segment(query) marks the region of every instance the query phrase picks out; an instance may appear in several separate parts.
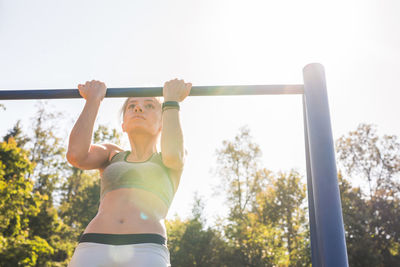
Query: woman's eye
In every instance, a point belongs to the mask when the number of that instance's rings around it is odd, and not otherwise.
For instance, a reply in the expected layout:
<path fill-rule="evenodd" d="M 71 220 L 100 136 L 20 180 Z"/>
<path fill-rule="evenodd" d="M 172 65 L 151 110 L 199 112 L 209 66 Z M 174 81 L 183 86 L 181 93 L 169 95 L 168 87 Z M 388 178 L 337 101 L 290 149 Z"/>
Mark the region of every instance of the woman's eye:
<path fill-rule="evenodd" d="M 154 107 L 154 105 L 150 104 L 148 104 L 147 107 L 155 108 Z M 131 108 L 135 106 L 135 104 L 131 104 L 127 107 L 130 108 Z"/>

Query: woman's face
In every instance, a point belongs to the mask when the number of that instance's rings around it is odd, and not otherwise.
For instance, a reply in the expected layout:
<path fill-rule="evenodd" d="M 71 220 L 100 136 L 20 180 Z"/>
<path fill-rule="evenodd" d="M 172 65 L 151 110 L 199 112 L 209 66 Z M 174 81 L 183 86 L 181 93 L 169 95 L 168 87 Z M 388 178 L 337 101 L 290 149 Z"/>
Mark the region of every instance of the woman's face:
<path fill-rule="evenodd" d="M 162 120 L 161 105 L 156 98 L 152 97 L 130 97 L 126 106 L 122 126 L 123 131 L 128 133 L 133 132 L 138 132 L 150 134 L 154 135 L 158 135 L 161 130 L 162 124 Z"/>

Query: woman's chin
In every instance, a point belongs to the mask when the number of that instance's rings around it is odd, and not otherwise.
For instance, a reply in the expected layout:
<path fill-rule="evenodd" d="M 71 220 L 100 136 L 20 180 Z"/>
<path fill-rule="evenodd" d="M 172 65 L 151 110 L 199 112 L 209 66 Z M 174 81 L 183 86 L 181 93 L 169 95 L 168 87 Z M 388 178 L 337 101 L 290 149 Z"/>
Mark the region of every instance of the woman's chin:
<path fill-rule="evenodd" d="M 127 132 L 128 133 L 131 135 L 144 134 L 148 135 L 152 135 L 153 134 L 149 131 L 150 130 L 144 127 L 137 126 L 135 127 L 130 128 Z"/>

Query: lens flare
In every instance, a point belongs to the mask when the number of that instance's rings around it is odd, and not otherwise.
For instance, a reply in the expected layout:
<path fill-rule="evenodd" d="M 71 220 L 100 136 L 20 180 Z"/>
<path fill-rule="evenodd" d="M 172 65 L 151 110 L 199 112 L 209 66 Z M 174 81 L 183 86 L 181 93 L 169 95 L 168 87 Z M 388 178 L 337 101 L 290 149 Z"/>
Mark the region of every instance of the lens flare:
<path fill-rule="evenodd" d="M 148 217 L 144 212 L 140 212 L 140 215 L 141 219 L 146 220 L 148 219 Z"/>
<path fill-rule="evenodd" d="M 135 252 L 131 247 L 130 245 L 120 245 L 116 246 L 111 246 L 109 252 L 110 257 L 112 258 L 115 263 L 125 263 L 130 261 L 134 256 Z"/>

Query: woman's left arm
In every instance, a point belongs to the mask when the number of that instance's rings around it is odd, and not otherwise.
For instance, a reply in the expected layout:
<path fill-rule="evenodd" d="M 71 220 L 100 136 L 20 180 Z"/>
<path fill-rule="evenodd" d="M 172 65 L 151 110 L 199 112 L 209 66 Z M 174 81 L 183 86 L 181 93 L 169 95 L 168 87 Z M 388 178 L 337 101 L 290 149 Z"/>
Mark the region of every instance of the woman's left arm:
<path fill-rule="evenodd" d="M 183 168 L 185 157 L 185 152 L 182 129 L 181 127 L 179 110 L 175 108 L 168 108 L 163 111 L 162 118 L 161 151 L 164 165 L 165 165 L 169 168 L 179 170 Z M 192 85 L 191 83 L 184 83 L 184 81 L 175 79 L 165 83 L 163 90 L 164 101 L 174 101 L 181 102 L 189 95 Z"/>
<path fill-rule="evenodd" d="M 179 110 L 171 108 L 164 111 L 162 117 L 163 123 L 163 127 L 161 137 L 161 146 L 163 162 L 168 168 L 175 169 L 182 169 L 184 164 L 184 148 L 183 135 L 180 123 Z"/>

